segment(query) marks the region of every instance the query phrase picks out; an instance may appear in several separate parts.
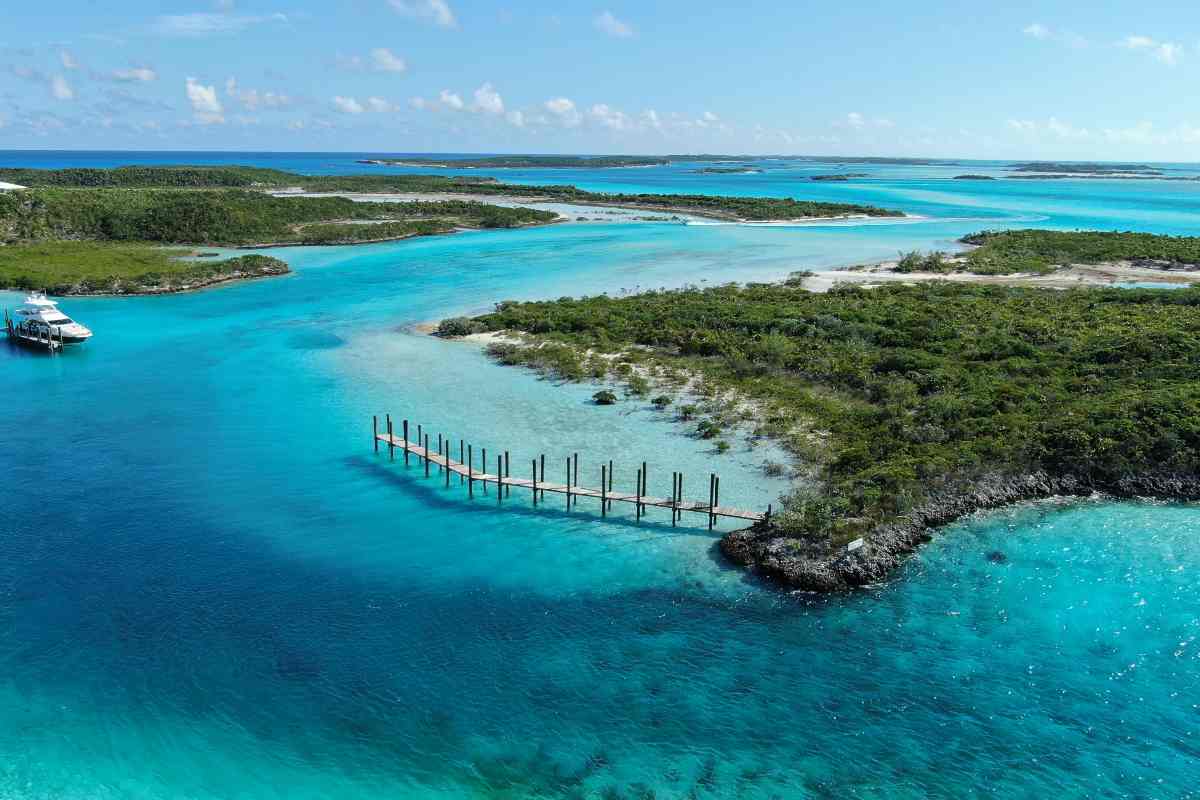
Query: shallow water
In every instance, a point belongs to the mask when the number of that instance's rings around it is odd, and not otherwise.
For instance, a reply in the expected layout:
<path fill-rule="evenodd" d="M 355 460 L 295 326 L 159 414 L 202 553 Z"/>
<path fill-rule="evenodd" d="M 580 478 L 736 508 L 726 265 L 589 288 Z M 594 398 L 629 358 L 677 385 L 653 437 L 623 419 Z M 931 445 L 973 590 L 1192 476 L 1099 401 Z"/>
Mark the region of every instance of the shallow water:
<path fill-rule="evenodd" d="M 390 412 L 495 452 L 511 449 L 514 475 L 544 451 L 550 476 L 576 450 L 586 477 L 612 456 L 627 487 L 643 458 L 660 492 L 676 468 L 699 490 L 709 469 L 722 473 L 722 496 L 743 507 L 765 507 L 784 487 L 757 469 L 775 450 L 742 439 L 722 458 L 642 403 L 590 406 L 591 386 L 560 386 L 490 364 L 475 347 L 407 333 L 413 323 L 486 308 L 496 300 L 776 277 L 806 266 L 835 266 L 949 242 L 987 218 L 1013 224 L 1045 202 L 1046 225 L 1098 218 L 1121 228 L 1126 206 L 1150 229 L 1192 232 L 1193 185 L 1082 181 L 975 188 L 898 169 L 881 188 L 814 185 L 820 193 L 875 192 L 928 221 L 782 228 L 609 223 L 469 234 L 360 248 L 285 249 L 295 275 L 182 296 L 69 300 L 63 307 L 99 332 L 88 345 L 53 359 L 0 347 L 8 411 L 0 421 L 0 798 L 525 797 L 1046 797 L 1191 797 L 1200 771 L 1199 508 L 1166 504 L 1042 503 L 983 516 L 946 528 L 885 586 L 824 601 L 778 593 L 721 564 L 708 531 L 619 514 L 602 522 L 584 500 L 569 514 L 558 497 L 536 511 L 516 491 L 499 513 L 494 494 L 475 498 L 371 449 L 370 415 Z M 614 169 L 588 180 L 709 188 L 760 178 Z M 762 192 L 792 179 L 764 172 Z M 333 156 L 293 156 L 288 168 L 327 159 Z"/>

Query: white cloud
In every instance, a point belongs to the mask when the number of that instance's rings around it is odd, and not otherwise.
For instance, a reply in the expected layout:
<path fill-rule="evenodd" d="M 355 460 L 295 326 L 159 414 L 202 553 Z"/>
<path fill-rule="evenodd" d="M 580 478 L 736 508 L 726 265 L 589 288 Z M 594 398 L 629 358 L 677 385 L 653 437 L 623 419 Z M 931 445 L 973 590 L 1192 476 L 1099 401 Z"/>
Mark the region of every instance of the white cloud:
<path fill-rule="evenodd" d="M 564 126 L 571 127 L 577 126 L 581 122 L 581 117 L 573 101 L 564 97 L 559 97 L 548 100 L 544 103 L 544 108 L 556 117 Z"/>
<path fill-rule="evenodd" d="M 292 98 L 288 95 L 271 91 L 265 91 L 261 92 L 255 89 L 241 88 L 233 77 L 226 80 L 225 86 L 226 94 L 239 102 L 245 110 L 254 111 L 261 109 L 272 110 L 280 110 L 290 107 L 293 103 Z"/>
<path fill-rule="evenodd" d="M 397 73 L 404 73 L 407 69 L 407 65 L 404 59 L 394 54 L 388 48 L 376 48 L 371 51 L 371 58 L 375 70 L 379 71 Z"/>
<path fill-rule="evenodd" d="M 50 86 L 51 92 L 55 99 L 62 100 L 73 100 L 75 96 L 73 89 L 63 76 L 59 75 L 55 75 L 50 80 Z"/>
<path fill-rule="evenodd" d="M 1022 33 L 1037 39 L 1048 39 L 1051 34 L 1050 30 L 1045 26 L 1039 23 L 1032 23 L 1023 29 Z"/>
<path fill-rule="evenodd" d="M 866 122 L 862 114 L 857 112 L 851 112 L 846 115 L 846 124 L 853 128 L 861 128 L 865 126 Z"/>
<path fill-rule="evenodd" d="M 147 67 L 133 67 L 131 68 L 114 70 L 106 75 L 107 79 L 119 82 L 150 82 L 156 80 L 158 76 L 155 70 Z"/>
<path fill-rule="evenodd" d="M 1185 51 L 1184 45 L 1172 42 L 1158 41 L 1150 37 L 1139 35 L 1130 35 L 1118 42 L 1119 46 L 1132 50 L 1146 50 L 1152 53 L 1153 57 L 1162 63 L 1172 66 L 1176 65 Z"/>
<path fill-rule="evenodd" d="M 1030 120 L 1010 119 L 1005 123 L 1010 129 L 1025 133 L 1032 133 L 1036 128 L 1036 123 Z"/>
<path fill-rule="evenodd" d="M 633 36 L 634 31 L 631 25 L 619 19 L 608 10 L 605 10 L 594 18 L 594 25 L 601 31 L 611 36 L 621 38 L 627 38 Z"/>
<path fill-rule="evenodd" d="M 507 112 L 506 117 L 507 121 L 514 126 L 522 128 L 525 126 L 525 117 L 522 111 L 517 110 L 514 110 Z"/>
<path fill-rule="evenodd" d="M 605 104 L 594 104 L 587 113 L 591 119 L 608 128 L 618 131 L 623 131 L 632 127 L 632 122 L 625 113 L 612 108 Z"/>
<path fill-rule="evenodd" d="M 80 65 L 73 55 L 73 54 L 66 50 L 61 50 L 59 54 L 61 64 L 64 69 L 71 70 L 78 69 Z"/>
<path fill-rule="evenodd" d="M 663 124 L 657 111 L 653 109 L 647 109 L 641 114 L 643 122 L 650 128 L 656 130 L 662 130 Z"/>
<path fill-rule="evenodd" d="M 451 9 L 445 0 L 389 0 L 390 5 L 398 12 L 407 16 L 431 21 L 439 26 L 452 28 L 457 26 L 457 21 Z"/>
<path fill-rule="evenodd" d="M 207 86 L 200 84 L 195 78 L 190 77 L 186 78 L 186 93 L 197 121 L 203 124 L 215 124 L 224 123 L 223 108 L 218 98 L 215 86 Z"/>
<path fill-rule="evenodd" d="M 1046 127 L 1049 132 L 1060 138 L 1067 139 L 1085 139 L 1090 138 L 1091 134 L 1086 128 L 1076 128 L 1068 124 L 1061 122 L 1052 116 L 1047 123 Z"/>
<path fill-rule="evenodd" d="M 465 104 L 458 94 L 445 89 L 439 93 L 439 100 L 442 105 L 453 110 L 462 110 Z"/>
<path fill-rule="evenodd" d="M 370 111 L 377 113 L 385 113 L 398 111 L 399 107 L 384 99 L 379 97 L 372 96 L 367 99 L 367 106 Z"/>
<path fill-rule="evenodd" d="M 364 112 L 366 108 L 353 97 L 335 96 L 333 99 L 333 104 L 338 111 L 349 114 L 360 114 Z"/>
<path fill-rule="evenodd" d="M 502 98 L 490 83 L 485 83 L 474 92 L 475 109 L 486 113 L 497 114 L 502 114 L 504 111 L 504 104 Z"/>
<path fill-rule="evenodd" d="M 209 12 L 197 12 L 188 14 L 159 16 L 150 27 L 155 33 L 166 36 L 200 37 L 221 34 L 236 33 L 250 26 L 270 22 L 288 22 L 287 16 L 281 13 L 259 16 L 237 15 Z"/>

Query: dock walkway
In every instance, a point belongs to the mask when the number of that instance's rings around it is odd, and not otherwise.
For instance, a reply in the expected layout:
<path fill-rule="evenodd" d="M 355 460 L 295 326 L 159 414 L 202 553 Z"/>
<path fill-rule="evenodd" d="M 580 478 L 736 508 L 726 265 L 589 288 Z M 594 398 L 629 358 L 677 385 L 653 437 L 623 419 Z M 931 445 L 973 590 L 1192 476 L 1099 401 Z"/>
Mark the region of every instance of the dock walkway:
<path fill-rule="evenodd" d="M 564 496 L 569 510 L 583 497 L 599 501 L 601 513 L 605 516 L 615 502 L 635 505 L 638 519 L 644 516 L 648 507 L 671 509 L 672 525 L 676 524 L 684 512 L 706 514 L 710 530 L 718 517 L 754 522 L 769 521 L 771 510 L 759 512 L 719 505 L 720 477 L 710 473 L 708 501 L 685 500 L 683 496 L 683 473 L 672 472 L 672 494 L 668 498 L 647 494 L 647 471 L 645 462 L 637 469 L 635 493 L 614 491 L 613 461 L 600 465 L 600 489 L 583 486 L 579 482 L 578 453 L 566 458 L 564 483 L 549 482 L 545 477 L 545 456 L 531 460 L 530 478 L 511 477 L 509 452 L 496 455 L 494 471 L 488 472 L 487 450 L 482 449 L 479 470 L 475 465 L 473 447 L 459 440 L 459 461 L 451 458 L 451 441 L 438 434 L 436 451 L 431 448 L 430 436 L 417 427 L 417 438 L 409 440 L 409 420 L 402 420 L 400 436 L 394 432 L 391 416 L 386 415 L 385 428 L 381 433 L 378 416 L 373 418 L 374 449 L 378 453 L 381 444 L 387 447 L 390 459 L 394 460 L 396 450 L 400 450 L 407 464 L 415 456 L 428 478 L 434 466 L 449 486 L 451 475 L 457 475 L 473 497 L 477 483 L 486 495 L 489 485 L 494 487 L 498 505 L 511 495 L 512 487 L 530 491 L 535 507 L 549 493 Z"/>

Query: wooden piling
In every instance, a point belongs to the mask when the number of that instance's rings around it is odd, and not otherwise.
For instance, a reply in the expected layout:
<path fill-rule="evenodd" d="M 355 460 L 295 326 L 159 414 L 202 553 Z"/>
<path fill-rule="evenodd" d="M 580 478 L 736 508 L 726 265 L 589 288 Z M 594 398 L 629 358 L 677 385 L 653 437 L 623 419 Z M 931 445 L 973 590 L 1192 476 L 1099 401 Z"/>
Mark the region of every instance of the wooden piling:
<path fill-rule="evenodd" d="M 601 505 L 602 517 L 606 517 L 608 508 L 607 491 L 607 466 L 602 464 L 601 469 Z"/>
<path fill-rule="evenodd" d="M 486 473 L 487 465 L 487 453 L 486 448 L 483 448 L 481 454 L 481 462 L 484 474 Z M 482 481 L 483 494 L 487 496 L 487 480 Z"/>
<path fill-rule="evenodd" d="M 672 472 L 672 485 L 670 502 L 671 514 L 671 522 L 673 528 L 676 524 L 676 517 L 675 510 L 677 494 L 677 484 L 678 472 Z"/>
<path fill-rule="evenodd" d="M 708 501 L 708 530 L 712 531 L 714 523 L 714 516 L 712 512 L 714 507 L 715 474 L 710 473 L 710 477 Z"/>
<path fill-rule="evenodd" d="M 425 475 L 427 479 L 430 475 L 430 467 L 429 444 L 429 435 L 425 433 L 423 440 Z"/>
<path fill-rule="evenodd" d="M 394 460 L 394 450 L 393 429 L 393 425 L 389 414 L 387 414 L 386 425 L 388 438 L 389 460 Z"/>
<path fill-rule="evenodd" d="M 643 497 L 648 494 L 648 473 L 647 462 L 643 461 L 642 464 L 641 476 L 642 482 L 640 494 Z M 641 512 L 644 517 L 646 512 L 645 505 L 642 504 Z"/>
<path fill-rule="evenodd" d="M 374 452 L 378 453 L 379 449 L 378 428 L 378 419 L 377 415 L 373 415 L 373 438 Z"/>
<path fill-rule="evenodd" d="M 405 450 L 404 454 L 406 467 L 409 463 L 409 458 L 410 452 L 408 447 L 409 441 L 409 423 L 406 418 L 403 422 L 403 438 L 405 445 Z"/>
<path fill-rule="evenodd" d="M 642 513 L 641 497 L 642 495 L 642 470 L 639 468 L 637 472 L 636 484 L 635 517 L 640 520 Z"/>
<path fill-rule="evenodd" d="M 438 433 L 438 454 L 439 456 L 443 454 L 443 437 L 442 433 Z M 443 469 L 443 465 L 439 465 L 439 470 Z M 448 472 L 448 465 L 447 470 Z"/>
<path fill-rule="evenodd" d="M 473 498 L 473 458 L 472 445 L 467 445 L 467 464 L 468 468 L 467 473 L 467 480 L 469 497 Z"/>
<path fill-rule="evenodd" d="M 566 459 L 566 493 L 565 491 L 566 508 L 569 512 L 571 508 L 571 459 L 568 455 Z"/>
<path fill-rule="evenodd" d="M 532 460 L 532 493 L 533 505 L 536 507 L 538 503 L 538 498 L 537 479 L 538 475 L 536 458 Z"/>
<path fill-rule="evenodd" d="M 503 481 L 504 477 L 503 458 L 499 453 L 497 456 L 497 478 L 498 480 L 496 489 L 497 505 L 501 505 L 504 494 L 504 488 Z"/>
<path fill-rule="evenodd" d="M 613 461 L 610 459 L 608 463 L 608 476 L 607 493 L 611 495 L 613 488 Z M 607 502 L 608 509 L 611 509 L 611 500 Z"/>
<path fill-rule="evenodd" d="M 503 464 L 504 462 L 503 474 L 505 478 L 511 478 L 510 467 L 510 463 L 509 450 L 504 452 Z M 510 496 L 511 490 L 511 484 L 505 484 L 505 495 L 506 497 Z"/>
<path fill-rule="evenodd" d="M 449 467 L 450 461 L 450 442 L 448 438 L 445 441 L 445 451 L 444 455 L 445 463 L 445 468 L 444 472 L 445 478 L 445 487 L 450 487 L 450 481 L 451 471 Z"/>
<path fill-rule="evenodd" d="M 465 444 L 464 440 L 460 439 L 460 455 L 459 462 L 460 464 L 465 463 Z M 460 481 L 460 486 L 463 484 L 464 480 L 463 476 L 459 473 Z"/>
<path fill-rule="evenodd" d="M 576 488 L 579 484 L 578 459 L 578 454 L 576 451 L 573 455 L 573 460 L 572 473 Z M 577 492 L 574 496 L 573 505 L 577 505 L 578 500 L 578 496 Z"/>
<path fill-rule="evenodd" d="M 545 455 L 541 453 L 540 458 L 540 472 L 541 480 L 544 485 L 545 481 Z M 544 501 L 544 489 L 542 492 L 542 498 Z"/>

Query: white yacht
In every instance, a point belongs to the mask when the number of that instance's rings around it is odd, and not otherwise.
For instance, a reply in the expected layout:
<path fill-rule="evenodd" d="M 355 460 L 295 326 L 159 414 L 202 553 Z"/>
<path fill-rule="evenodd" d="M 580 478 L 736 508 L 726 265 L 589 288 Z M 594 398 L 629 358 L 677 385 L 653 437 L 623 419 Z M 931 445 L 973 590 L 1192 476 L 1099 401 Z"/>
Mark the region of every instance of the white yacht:
<path fill-rule="evenodd" d="M 24 305 L 16 309 L 13 318 L 14 325 L 19 328 L 47 328 L 54 338 L 65 344 L 77 344 L 85 341 L 92 336 L 91 330 L 68 317 L 58 309 L 56 302 L 48 299 L 44 293 L 33 293 L 26 298 Z"/>

